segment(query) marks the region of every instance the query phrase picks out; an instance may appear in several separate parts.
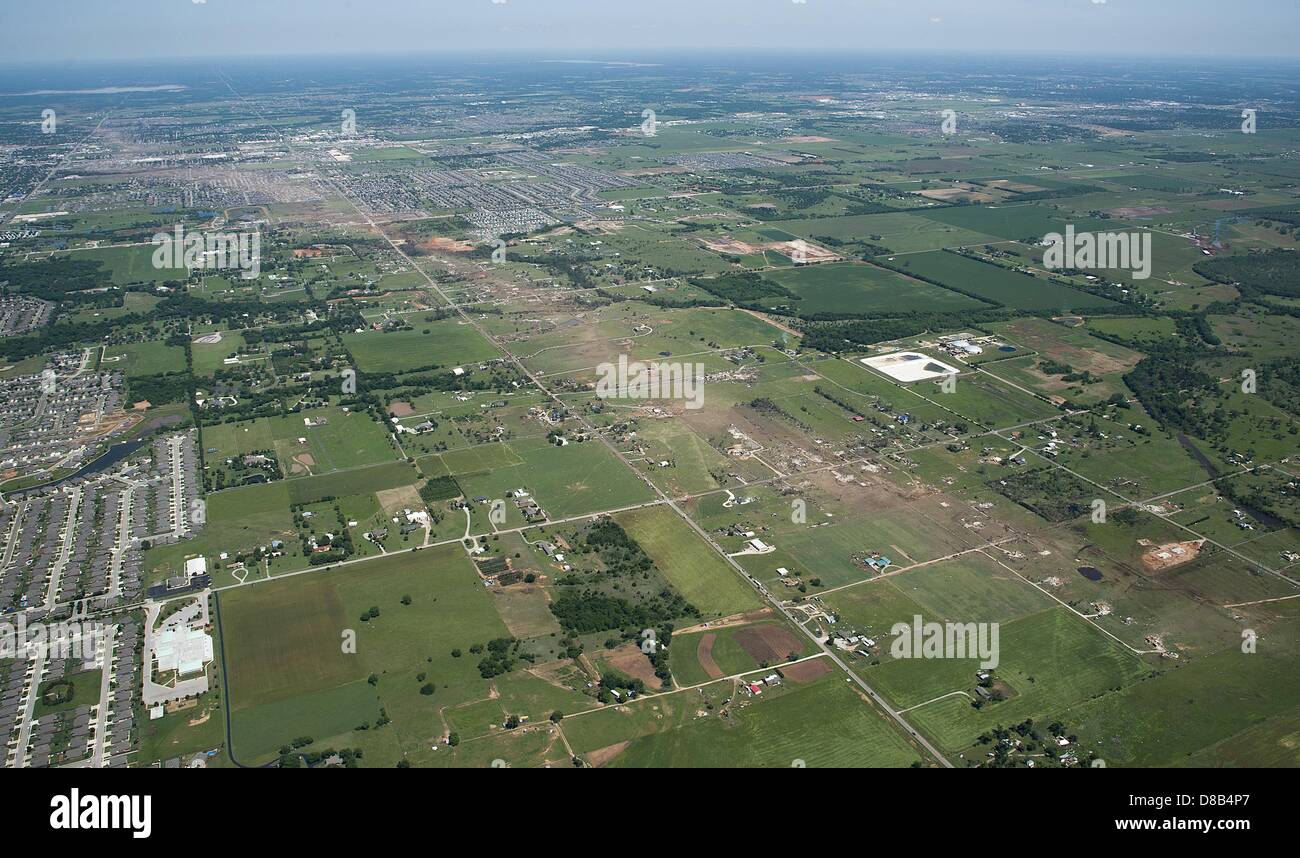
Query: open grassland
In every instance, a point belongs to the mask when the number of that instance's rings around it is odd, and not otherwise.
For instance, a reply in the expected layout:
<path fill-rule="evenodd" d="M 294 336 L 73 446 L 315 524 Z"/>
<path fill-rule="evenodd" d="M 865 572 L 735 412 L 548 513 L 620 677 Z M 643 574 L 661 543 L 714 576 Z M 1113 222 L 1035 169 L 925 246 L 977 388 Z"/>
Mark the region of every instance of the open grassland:
<path fill-rule="evenodd" d="M 393 731 L 400 747 L 409 743 L 428 744 L 439 734 L 438 708 L 486 696 L 486 683 L 481 679 L 469 647 L 506 634 L 506 629 L 460 547 L 452 546 L 373 559 L 363 564 L 238 588 L 222 594 L 222 613 L 237 755 L 254 759 L 273 752 L 279 744 L 298 736 L 336 740 L 343 746 L 370 741 L 392 753 L 381 733 Z M 341 651 L 345 629 L 356 632 L 356 653 Z M 393 723 L 356 732 L 353 728 L 365 722 L 374 725 L 383 709 Z M 437 689 L 429 696 L 418 691 L 431 678 Z M 360 619 L 371 607 L 379 607 L 379 617 Z M 465 654 L 457 659 L 450 652 L 459 648 Z"/>
<path fill-rule="evenodd" d="M 661 505 L 619 515 L 616 520 L 642 547 L 677 590 L 692 604 L 706 615 L 725 615 L 759 607 L 759 600 L 755 593 L 722 558 L 673 511 Z"/>
<path fill-rule="evenodd" d="M 781 688 L 730 708 L 731 718 L 723 720 L 716 711 L 715 690 L 658 697 L 564 721 L 564 730 L 576 752 L 586 753 L 629 743 L 611 757 L 609 765 L 628 768 L 686 766 L 721 767 L 790 767 L 794 765 L 872 767 L 907 766 L 921 758 L 880 714 L 834 673 L 804 687 L 788 682 Z M 729 692 L 731 683 L 721 683 Z"/>
<path fill-rule="evenodd" d="M 395 460 L 398 454 L 382 427 L 364 412 L 346 411 L 340 408 L 320 408 L 269 419 L 271 433 L 282 469 L 290 476 L 312 476 Z"/>
<path fill-rule="evenodd" d="M 941 749 L 958 750 L 971 746 L 979 734 L 995 726 L 1016 724 L 1027 718 L 1042 719 L 1071 706 L 1138 681 L 1150 668 L 1139 658 L 1062 608 L 1051 608 L 1000 626 L 1000 660 L 995 674 L 1015 692 L 1009 699 L 976 709 L 971 706 L 980 659 L 891 659 L 886 652 L 878 667 L 864 669 L 863 676 L 900 708 L 919 707 L 909 712 L 909 719 L 939 743 Z M 967 694 L 927 702 L 956 691 Z"/>
<path fill-rule="evenodd" d="M 371 332 L 344 334 L 343 341 L 355 359 L 358 370 L 369 373 L 393 373 L 433 366 L 448 368 L 500 357 L 500 352 L 471 326 L 448 320 L 424 322 L 415 317 L 412 329 L 392 332 Z"/>
<path fill-rule="evenodd" d="M 523 460 L 521 464 L 495 468 L 489 472 L 476 472 L 458 478 L 469 497 L 505 498 L 510 491 L 521 487 L 528 490 L 552 519 L 569 517 L 625 507 L 654 500 L 654 493 L 643 483 L 600 442 L 590 441 L 557 446 L 539 439 L 508 443 L 511 451 Z"/>

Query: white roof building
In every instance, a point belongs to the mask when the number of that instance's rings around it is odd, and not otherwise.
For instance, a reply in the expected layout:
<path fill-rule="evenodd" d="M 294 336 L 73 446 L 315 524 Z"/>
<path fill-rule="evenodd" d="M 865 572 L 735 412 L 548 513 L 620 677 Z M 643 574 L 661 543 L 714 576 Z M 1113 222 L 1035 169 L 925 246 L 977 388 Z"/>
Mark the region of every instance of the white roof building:
<path fill-rule="evenodd" d="M 201 671 L 205 665 L 213 660 L 213 639 L 201 629 L 187 627 L 167 626 L 155 636 L 155 651 L 158 669 L 162 671 L 176 670 L 181 676 Z"/>

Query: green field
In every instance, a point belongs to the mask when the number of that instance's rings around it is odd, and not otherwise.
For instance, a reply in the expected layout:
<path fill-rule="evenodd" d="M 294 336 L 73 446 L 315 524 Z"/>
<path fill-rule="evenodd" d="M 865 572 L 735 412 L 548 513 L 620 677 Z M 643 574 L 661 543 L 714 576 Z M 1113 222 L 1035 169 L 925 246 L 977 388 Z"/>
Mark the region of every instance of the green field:
<path fill-rule="evenodd" d="M 386 739 L 393 733 L 399 744 L 429 742 L 436 732 L 436 709 L 482 695 L 486 690 L 472 655 L 454 659 L 450 652 L 506 633 L 462 550 L 454 546 L 371 560 L 349 567 L 238 588 L 222 594 L 222 620 L 236 755 L 246 763 L 272 753 L 282 743 L 300 735 L 342 744 L 374 743 L 378 755 L 398 752 Z M 355 732 L 357 724 L 377 721 L 382 707 L 394 723 L 381 728 Z M 426 673 L 437 682 L 434 695 L 420 695 L 416 673 Z M 342 652 L 344 631 L 355 631 L 356 653 Z M 379 617 L 362 622 L 359 616 L 373 606 L 381 608 Z M 374 686 L 366 680 L 371 673 L 380 677 Z M 402 596 L 411 596 L 410 605 L 402 605 Z"/>
<path fill-rule="evenodd" d="M 883 717 L 834 674 L 806 686 L 788 684 L 778 691 L 731 710 L 733 716 L 725 722 L 699 705 L 707 696 L 695 691 L 656 700 L 655 712 L 645 702 L 627 707 L 627 711 L 607 710 L 566 720 L 565 734 L 579 754 L 626 742 L 628 746 L 614 757 L 611 765 L 631 768 L 685 766 L 712 767 L 905 767 L 921 758 Z"/>
<path fill-rule="evenodd" d="M 347 334 L 342 339 L 354 357 L 356 366 L 360 371 L 370 373 L 399 372 L 428 366 L 452 367 L 501 357 L 499 352 L 469 325 L 462 325 L 453 320 L 423 322 L 417 318 L 412 321 L 413 329 L 393 332 L 372 332 Z"/>
<path fill-rule="evenodd" d="M 391 461 L 397 458 L 398 452 L 385 434 L 385 430 L 365 413 L 349 412 L 336 408 L 322 408 L 268 419 L 270 430 L 282 469 L 289 475 L 316 476 Z"/>
<path fill-rule="evenodd" d="M 896 257 L 889 263 L 908 273 L 926 277 L 968 294 L 1014 309 L 1051 310 L 1061 312 L 1091 308 L 1114 306 L 1113 302 L 1050 282 L 943 251 L 929 251 Z"/>
<path fill-rule="evenodd" d="M 861 263 L 832 263 L 768 272 L 765 277 L 776 282 L 798 295 L 800 300 L 789 303 L 796 313 L 807 316 L 825 313 L 851 315 L 891 310 L 902 312 L 919 309 L 938 311 L 953 311 L 982 308 L 986 305 L 969 297 L 909 278 L 888 270 Z M 773 297 L 772 304 L 785 303 L 787 299 Z"/>
<path fill-rule="evenodd" d="M 755 608 L 760 604 L 757 595 L 722 558 L 673 511 L 661 505 L 619 515 L 617 520 L 633 539 L 637 541 L 673 585 L 688 601 L 707 615 L 723 616 Z"/>
<path fill-rule="evenodd" d="M 1143 661 L 1062 608 L 1053 608 L 1002 624 L 1000 634 L 1000 661 L 994 673 L 1012 688 L 1014 696 L 976 711 L 970 704 L 980 659 L 950 660 L 905 659 L 892 661 L 886 654 L 880 667 L 865 669 L 864 677 L 899 707 L 919 707 L 909 711 L 909 719 L 947 750 L 960 750 L 973 744 L 980 733 L 994 726 L 1013 724 L 1026 718 L 1049 719 L 1091 698 L 1139 680 L 1150 669 Z M 964 691 L 968 695 L 927 702 L 955 691 Z"/>

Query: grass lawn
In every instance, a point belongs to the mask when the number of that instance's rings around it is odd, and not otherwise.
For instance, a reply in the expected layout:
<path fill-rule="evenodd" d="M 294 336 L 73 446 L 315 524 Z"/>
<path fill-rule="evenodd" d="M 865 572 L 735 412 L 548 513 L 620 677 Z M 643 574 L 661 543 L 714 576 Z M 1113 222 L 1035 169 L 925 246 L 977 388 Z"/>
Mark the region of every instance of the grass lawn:
<path fill-rule="evenodd" d="M 585 753 L 624 742 L 630 743 L 609 764 L 618 767 L 765 767 L 788 768 L 801 762 L 808 767 L 904 767 L 921 758 L 897 731 L 852 689 L 836 671 L 806 686 L 790 683 L 731 708 L 731 717 L 725 720 L 702 704 L 708 702 L 718 705 L 712 698 L 718 688 L 654 697 L 631 705 L 567 719 L 562 725 L 576 752 Z M 731 683 L 722 683 L 724 693 L 731 692 Z"/>
<path fill-rule="evenodd" d="M 369 373 L 400 372 L 433 365 L 451 367 L 500 357 L 499 351 L 472 327 L 453 320 L 426 322 L 416 319 L 412 321 L 413 329 L 388 333 L 370 331 L 343 335 L 344 343 L 352 354 L 360 371 Z"/>
<path fill-rule="evenodd" d="M 520 464 L 495 468 L 490 472 L 471 474 L 458 478 L 468 497 L 504 498 L 508 491 L 521 487 L 529 491 L 552 520 L 582 515 L 634 505 L 655 499 L 652 491 L 599 441 L 576 442 L 559 447 L 538 439 L 509 442 L 507 447 L 524 461 Z"/>
<path fill-rule="evenodd" d="M 221 594 L 225 654 L 234 718 L 236 756 L 245 763 L 272 754 L 281 743 L 303 735 L 340 747 L 365 745 L 380 756 L 367 765 L 393 765 L 403 745 L 428 745 L 442 730 L 436 713 L 443 706 L 488 696 L 469 647 L 508 633 L 460 547 L 449 546 L 380 558 L 329 571 L 304 574 L 226 591 Z M 342 652 L 343 632 L 351 629 L 356 634 L 356 653 Z M 380 616 L 361 622 L 360 616 L 372 607 L 380 608 Z M 437 690 L 431 695 L 420 694 L 419 688 L 430 680 Z M 382 708 L 393 723 L 375 727 Z M 368 731 L 353 730 L 364 722 L 372 725 Z M 457 647 L 465 653 L 458 659 L 450 654 Z"/>
<path fill-rule="evenodd" d="M 398 455 L 384 429 L 365 413 L 346 412 L 338 408 L 321 408 L 269 419 L 271 433 L 282 469 L 289 476 L 306 476 L 317 475 L 395 460 Z"/>
<path fill-rule="evenodd" d="M 929 735 L 943 748 L 951 750 L 969 747 L 982 732 L 1000 724 L 1015 724 L 1029 717 L 1038 721 L 1098 695 L 1137 681 L 1151 669 L 1147 663 L 1063 608 L 1053 608 L 1000 625 L 1000 660 L 994 673 L 1015 692 L 1009 699 L 975 710 L 967 697 L 950 697 L 911 711 L 908 719 Z M 861 670 L 865 679 L 900 707 L 914 706 L 954 691 L 973 693 L 980 659 L 892 659 L 887 652 L 891 637 L 882 641 L 882 664 Z"/>

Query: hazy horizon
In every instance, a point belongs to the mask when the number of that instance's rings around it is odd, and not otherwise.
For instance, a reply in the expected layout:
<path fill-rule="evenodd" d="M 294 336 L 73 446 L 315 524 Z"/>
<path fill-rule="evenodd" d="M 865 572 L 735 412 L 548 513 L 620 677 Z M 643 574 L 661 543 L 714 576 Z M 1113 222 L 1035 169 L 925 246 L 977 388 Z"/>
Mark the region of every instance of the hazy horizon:
<path fill-rule="evenodd" d="M 976 4 L 966 0 L 630 0 L 618 4 L 591 0 L 455 0 L 428 4 L 417 0 L 201 0 L 52 0 L 4 9 L 0 36 L 0 65 L 106 61 L 405 55 L 547 56 L 610 61 L 621 55 L 711 51 L 723 52 L 942 53 L 994 55 L 1090 55 L 1135 59 L 1191 57 L 1241 61 L 1295 58 L 1300 37 L 1300 4 L 1292 0 L 1240 0 L 1228 7 L 1218 0 L 990 0 Z"/>

